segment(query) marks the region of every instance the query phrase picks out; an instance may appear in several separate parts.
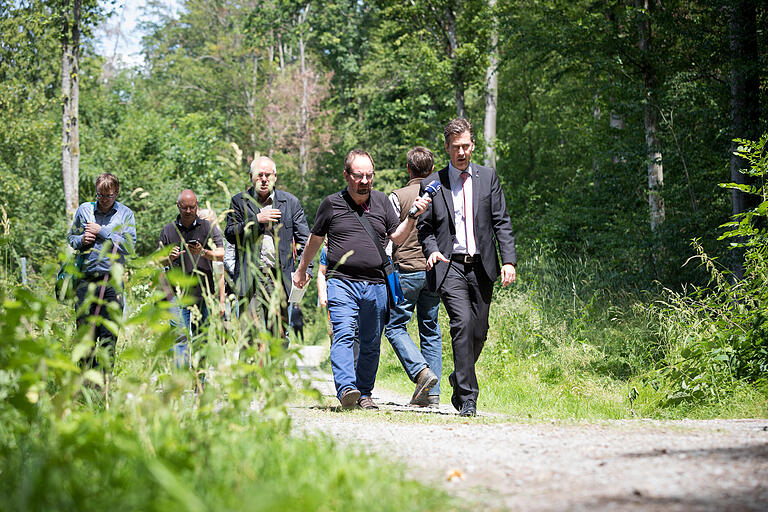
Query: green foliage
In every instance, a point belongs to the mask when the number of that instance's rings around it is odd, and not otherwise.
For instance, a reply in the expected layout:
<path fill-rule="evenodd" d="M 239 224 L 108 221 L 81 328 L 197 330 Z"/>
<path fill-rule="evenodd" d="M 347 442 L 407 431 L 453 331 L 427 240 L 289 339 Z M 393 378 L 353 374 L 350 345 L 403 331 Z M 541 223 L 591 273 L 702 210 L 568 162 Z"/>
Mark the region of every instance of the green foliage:
<path fill-rule="evenodd" d="M 514 334 L 515 343 L 499 340 L 497 359 L 511 365 L 522 356 L 545 384 L 563 391 L 583 385 L 581 373 L 614 382 L 638 378 L 662 364 L 678 374 L 641 390 L 640 401 L 685 380 L 689 395 L 728 400 L 719 390 L 734 390 L 760 372 L 764 320 L 758 313 L 759 295 L 765 209 L 758 209 L 735 221 L 728 236 L 718 241 L 716 229 L 730 215 L 729 199 L 714 186 L 727 174 L 730 121 L 729 55 L 727 13 L 718 2 L 668 2 L 645 11 L 623 1 L 499 0 L 492 11 L 485 1 L 333 2 L 184 2 L 178 16 L 168 15 L 161 2 L 149 2 L 153 21 L 144 23 L 144 68 L 116 70 L 88 47 L 89 31 L 104 12 L 91 0 L 86 2 L 80 76 L 81 202 L 93 197 L 93 178 L 105 171 L 117 173 L 122 183 L 120 200 L 136 212 L 139 258 L 152 254 L 161 226 L 176 217 L 175 199 L 182 188 L 191 188 L 221 214 L 231 195 L 249 186 L 247 166 L 255 154 L 269 154 L 277 161 L 280 186 L 301 198 L 310 222 L 322 197 L 343 188 L 342 162 L 349 149 L 360 146 L 374 154 L 378 188 L 387 191 L 403 184 L 405 152 L 416 143 L 434 149 L 437 169 L 446 163 L 441 132 L 445 122 L 456 114 L 456 93 L 462 91 L 478 144 L 473 161 L 482 160 L 485 76 L 492 30 L 499 30 L 497 165 L 518 239 L 521 269 L 530 261 L 532 276 L 512 299 L 498 325 Z M 34 274 L 54 260 L 66 231 L 60 163 L 60 41 L 71 1 L 0 1 L 0 203 L 6 215 L 0 245 L 4 278 L 18 276 L 18 257 L 27 256 Z M 686 262 L 691 238 L 699 239 L 701 260 L 729 265 L 728 242 L 749 246 L 753 278 L 731 290 L 712 283 L 691 299 L 673 295 L 706 282 L 707 272 Z M 665 171 L 665 223 L 652 233 L 649 224 L 643 110 L 648 104 L 659 114 L 659 144 Z M 309 116 L 308 172 L 299 173 L 299 129 L 302 112 Z M 637 26 L 640 19 L 651 22 L 652 44 L 648 52 L 639 51 Z M 758 45 L 766 48 L 765 12 L 758 9 Z M 307 110 L 301 104 L 303 79 L 312 83 Z M 140 311 L 162 316 L 147 294 Z M 641 77 L 652 67 L 657 83 L 649 90 Z M 648 308 L 662 286 L 670 289 L 656 308 Z M 698 308 L 707 301 L 723 318 Z M 318 340 L 325 326 L 315 322 Z M 453 25 L 456 45 L 447 37 Z M 302 68 L 300 43 L 306 43 Z"/>
<path fill-rule="evenodd" d="M 749 382 L 765 389 L 768 366 L 768 291 L 768 263 L 765 246 L 765 223 L 768 207 L 766 199 L 765 178 L 768 173 L 768 161 L 765 156 L 768 134 L 756 142 L 740 140 L 739 155 L 750 163 L 750 168 L 744 172 L 758 179 L 757 186 L 746 189 L 741 185 L 730 183 L 722 186 L 759 195 L 762 200 L 759 206 L 738 216 L 734 222 L 723 225 L 729 229 L 720 238 L 729 239 L 733 247 L 746 247 L 744 279 L 734 280 L 729 272 L 720 268 L 718 262 L 706 254 L 698 241 L 694 241 L 697 256 L 711 276 L 709 286 L 698 288 L 687 295 L 669 292 L 670 299 L 662 308 L 672 313 L 672 323 L 680 331 L 672 335 L 680 341 L 671 345 L 664 367 L 659 371 L 659 382 L 653 381 L 662 387 L 670 404 L 682 402 L 710 403 L 723 401 L 737 387 Z"/>
<path fill-rule="evenodd" d="M 71 308 L 54 301 L 46 280 L 24 287 L 0 281 L 0 474 L 0 510 L 236 510 L 246 505 L 251 510 L 360 510 L 376 500 L 381 510 L 443 510 L 449 503 L 445 495 L 406 478 L 403 470 L 368 454 L 360 454 L 322 438 L 299 438 L 291 435 L 285 402 L 299 392 L 317 398 L 297 377 L 293 353 L 282 348 L 282 341 L 262 332 L 245 332 L 214 317 L 210 328 L 194 341 L 193 373 L 174 369 L 168 350 L 177 333 L 170 328 L 168 304 L 159 288 L 157 257 L 139 261 L 126 290 L 128 319 L 116 315 L 120 339 L 113 375 L 81 370 L 78 361 L 91 345 L 86 335 L 74 333 Z M 245 349 L 237 363 L 236 356 L 245 335 L 255 335 L 269 350 Z M 201 372 L 208 370 L 205 391 L 193 393 L 192 383 Z"/>

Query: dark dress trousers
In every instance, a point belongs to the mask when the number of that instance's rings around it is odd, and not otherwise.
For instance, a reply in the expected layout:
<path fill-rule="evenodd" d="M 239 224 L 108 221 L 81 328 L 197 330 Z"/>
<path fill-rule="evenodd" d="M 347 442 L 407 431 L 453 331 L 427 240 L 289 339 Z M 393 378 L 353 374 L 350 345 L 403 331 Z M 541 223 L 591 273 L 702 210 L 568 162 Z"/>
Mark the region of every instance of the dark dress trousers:
<path fill-rule="evenodd" d="M 256 193 L 253 187 L 232 197 L 225 230 L 225 239 L 236 246 L 235 271 L 235 291 L 239 297 L 251 297 L 257 289 L 256 280 L 259 255 L 259 238 L 264 235 L 266 225 L 258 223 L 257 216 L 261 209 L 256 197 Z M 296 258 L 301 258 L 309 233 L 309 229 L 303 208 L 295 196 L 283 190 L 274 189 L 274 201 L 271 206 L 281 211 L 280 221 L 275 223 L 276 265 L 280 266 L 282 282 L 287 296 L 291 287 L 291 273 L 296 269 L 293 251 L 293 243 L 295 239 L 297 252 Z"/>
<path fill-rule="evenodd" d="M 490 168 L 472 164 L 473 216 L 475 244 L 479 261 L 465 263 L 452 260 L 455 233 L 454 208 L 448 166 L 422 181 L 420 195 L 426 185 L 437 179 L 442 185 L 426 211 L 418 219 L 418 238 L 426 257 L 435 252 L 441 252 L 450 262 L 438 262 L 427 274 L 427 284 L 430 289 L 439 293 L 449 315 L 455 371 L 450 380 L 461 403 L 469 399 L 476 401 L 479 391 L 475 369 L 475 364 L 482 350 L 487 336 L 489 308 L 494 284 L 500 274 L 500 264 L 497 249 L 503 263 L 516 263 L 514 235 L 503 192 L 496 172 Z"/>

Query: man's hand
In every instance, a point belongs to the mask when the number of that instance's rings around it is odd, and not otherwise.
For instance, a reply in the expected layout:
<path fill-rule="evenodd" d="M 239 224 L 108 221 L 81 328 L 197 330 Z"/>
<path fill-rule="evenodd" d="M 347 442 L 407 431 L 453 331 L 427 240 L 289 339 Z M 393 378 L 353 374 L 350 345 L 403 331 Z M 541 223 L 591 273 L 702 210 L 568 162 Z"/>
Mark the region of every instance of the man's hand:
<path fill-rule="evenodd" d="M 304 288 L 310 279 L 306 272 L 306 269 L 296 268 L 298 269 L 294 272 L 292 281 L 295 286 L 299 288 Z"/>
<path fill-rule="evenodd" d="M 432 200 L 430 197 L 425 198 L 421 197 L 417 197 L 412 206 L 415 206 L 419 209 L 413 217 L 413 218 L 417 217 L 425 211 Z"/>
<path fill-rule="evenodd" d="M 327 294 L 327 292 L 324 292 L 320 290 L 318 290 L 318 302 L 319 306 L 326 307 L 328 303 Z"/>
<path fill-rule="evenodd" d="M 101 229 L 101 225 L 95 222 L 88 222 L 85 227 L 85 232 L 88 233 L 92 233 L 94 236 L 98 234 Z"/>
<path fill-rule="evenodd" d="M 276 208 L 263 208 L 257 215 L 257 221 L 260 223 L 276 222 L 280 220 L 281 216 L 280 210 Z"/>
<path fill-rule="evenodd" d="M 201 255 L 204 251 L 204 247 L 198 242 L 194 243 L 188 243 L 187 246 L 188 247 L 191 254 L 197 257 Z"/>
<path fill-rule="evenodd" d="M 180 246 L 174 246 L 171 251 L 169 255 L 169 258 L 171 262 L 173 262 L 181 256 L 185 251 L 183 251 L 178 247 Z"/>
<path fill-rule="evenodd" d="M 510 264 L 504 264 L 501 268 L 501 284 L 505 287 L 509 285 L 516 280 L 516 270 L 514 265 Z"/>
<path fill-rule="evenodd" d="M 96 237 L 99 232 L 101 228 L 100 224 L 93 222 L 88 222 L 85 227 L 82 240 L 82 245 L 91 245 L 96 241 Z"/>
<path fill-rule="evenodd" d="M 440 251 L 434 251 L 428 258 L 426 264 L 427 270 L 431 270 L 438 261 L 449 262 L 449 261 Z"/>

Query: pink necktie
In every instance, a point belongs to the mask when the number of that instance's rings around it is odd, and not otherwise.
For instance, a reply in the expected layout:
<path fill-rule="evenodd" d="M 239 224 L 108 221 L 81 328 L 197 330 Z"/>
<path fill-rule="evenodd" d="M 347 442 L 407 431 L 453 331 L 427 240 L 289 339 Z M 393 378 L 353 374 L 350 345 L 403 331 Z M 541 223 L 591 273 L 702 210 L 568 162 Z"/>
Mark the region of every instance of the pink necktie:
<path fill-rule="evenodd" d="M 474 255 L 476 251 L 473 220 L 473 204 L 471 194 L 468 194 L 466 182 L 469 177 L 469 172 L 465 171 L 460 174 L 462 181 L 462 191 L 464 206 L 464 222 L 466 246 L 467 254 Z"/>

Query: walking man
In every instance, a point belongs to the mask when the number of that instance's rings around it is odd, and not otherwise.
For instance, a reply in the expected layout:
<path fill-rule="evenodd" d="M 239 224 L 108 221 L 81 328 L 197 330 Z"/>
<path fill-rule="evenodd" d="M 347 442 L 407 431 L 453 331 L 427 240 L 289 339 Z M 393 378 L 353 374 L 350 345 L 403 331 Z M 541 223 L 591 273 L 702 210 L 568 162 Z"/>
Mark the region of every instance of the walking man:
<path fill-rule="evenodd" d="M 158 242 L 158 247 L 172 246 L 168 259 L 167 270 L 173 267 L 180 268 L 184 273 L 198 277 L 200 281 L 187 292 L 192 299 L 192 303 L 188 305 L 178 303 L 178 298 L 168 297 L 177 304 L 176 311 L 177 318 L 171 322 L 174 326 L 181 325 L 189 335 L 194 335 L 207 320 L 209 313 L 203 290 L 212 295 L 216 288 L 213 275 L 213 262 L 223 260 L 225 250 L 222 235 L 219 229 L 198 216 L 198 198 L 192 190 L 183 190 L 178 197 L 177 206 L 179 213 L 174 221 L 167 224 L 162 228 Z M 175 348 L 177 362 L 189 362 L 189 345 L 187 336 L 183 335 L 179 339 Z M 192 311 L 193 306 L 199 312 L 193 319 Z"/>
<path fill-rule="evenodd" d="M 225 238 L 235 246 L 235 292 L 241 299 L 241 313 L 247 309 L 252 319 L 261 316 L 265 326 L 276 337 L 284 337 L 284 326 L 288 321 L 287 298 L 291 287 L 290 278 L 295 266 L 293 245 L 295 239 L 297 257 L 301 257 L 309 235 L 309 230 L 304 211 L 298 199 L 288 192 L 275 188 L 277 173 L 275 162 L 270 157 L 260 156 L 251 163 L 250 176 L 253 187 L 232 197 L 225 230 Z M 276 290 L 274 283 L 282 284 Z"/>
<path fill-rule="evenodd" d="M 127 207 L 117 201 L 119 190 L 119 179 L 111 173 L 103 173 L 96 178 L 96 201 L 83 203 L 78 207 L 68 234 L 69 245 L 83 257 L 82 277 L 75 291 L 76 322 L 79 331 L 86 325 L 91 325 L 95 347 L 82 363 L 87 368 L 103 367 L 112 368 L 117 335 L 108 328 L 113 313 L 121 312 L 123 307 L 121 292 L 123 284 L 109 280 L 113 264 L 125 265 L 125 255 L 134 250 L 136 236 L 134 213 Z M 95 315 L 103 320 L 94 319 L 88 322 Z"/>
<path fill-rule="evenodd" d="M 514 237 L 503 191 L 494 169 L 471 163 L 470 157 L 475 146 L 473 130 L 468 120 L 462 118 L 450 121 L 444 129 L 445 147 L 450 159 L 449 165 L 423 181 L 421 187 L 435 179 L 439 180 L 441 187 L 427 211 L 419 218 L 418 237 L 427 260 L 427 281 L 429 289 L 438 291 L 449 316 L 453 351 L 454 371 L 448 378 L 453 389 L 451 403 L 464 416 L 475 416 L 479 388 L 474 367 L 487 337 L 489 310 L 494 283 L 500 276 L 503 287 L 511 284 L 516 278 L 516 258 Z M 497 246 L 502 262 L 501 267 L 497 254 Z"/>
<path fill-rule="evenodd" d="M 418 209 L 417 213 L 400 222 L 385 194 L 372 189 L 374 174 L 374 162 L 367 152 L 358 149 L 350 152 L 345 159 L 344 174 L 347 185 L 346 189 L 325 198 L 318 208 L 309 242 L 294 275 L 293 283 L 302 288 L 310 280 L 306 270 L 327 237 L 328 241 L 327 262 L 328 267 L 327 292 L 328 307 L 333 328 L 333 337 L 330 356 L 337 396 L 343 408 L 379 409 L 371 397 L 379 361 L 381 333 L 386 323 L 388 303 L 388 293 L 381 254 L 388 235 L 396 244 L 402 244 L 415 224 L 415 217 L 425 210 L 429 199 L 417 199 L 414 203 Z M 357 365 L 354 361 L 353 347 L 356 326 L 359 334 L 360 350 Z M 371 237 L 363 226 L 362 215 L 368 220 L 376 240 Z"/>
<path fill-rule="evenodd" d="M 409 377 L 416 385 L 410 404 L 416 407 L 438 407 L 440 388 L 439 382 L 442 366 L 442 339 L 438 319 L 440 298 L 437 293 L 428 289 L 426 285 L 426 261 L 417 238 L 417 232 L 413 229 L 403 243 L 392 247 L 392 259 L 399 271 L 401 286 L 406 300 L 393 308 L 386 329 L 386 336 Z M 407 153 L 407 168 L 410 179 L 406 186 L 391 193 L 389 199 L 401 221 L 406 218 L 411 207 L 419 194 L 420 182 L 434 171 L 434 160 L 432 152 L 424 147 L 416 146 Z M 408 335 L 407 326 L 415 310 L 417 315 L 420 349 Z"/>

